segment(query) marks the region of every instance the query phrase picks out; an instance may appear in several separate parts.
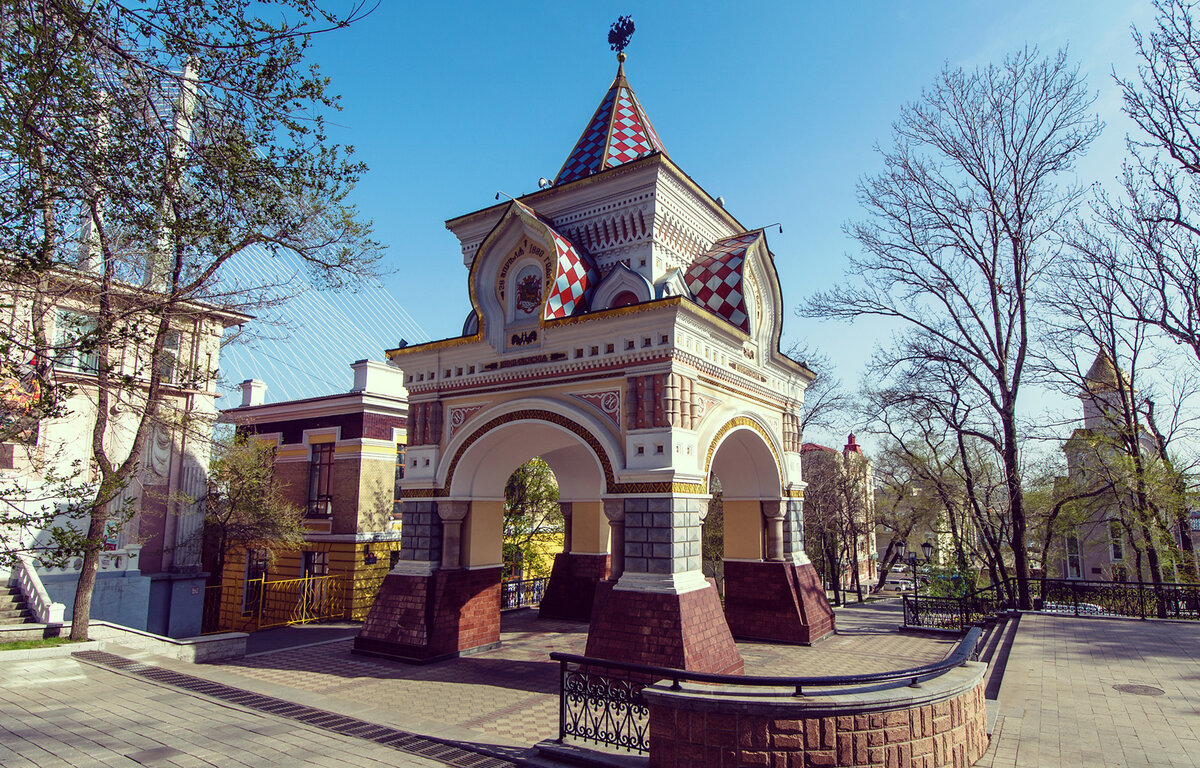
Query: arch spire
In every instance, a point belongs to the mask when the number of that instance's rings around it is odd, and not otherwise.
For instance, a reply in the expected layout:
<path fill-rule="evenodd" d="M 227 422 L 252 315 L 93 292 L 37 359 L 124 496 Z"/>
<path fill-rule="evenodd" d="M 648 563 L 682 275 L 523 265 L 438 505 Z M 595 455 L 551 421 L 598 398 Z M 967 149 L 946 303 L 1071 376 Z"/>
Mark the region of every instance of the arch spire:
<path fill-rule="evenodd" d="M 644 109 L 638 100 L 625 75 L 623 65 L 626 58 L 624 49 L 633 30 L 632 21 L 625 16 L 610 30 L 609 39 L 612 48 L 617 51 L 618 69 L 615 78 L 554 181 L 555 186 L 586 177 L 607 169 L 623 165 L 653 152 L 666 152 Z M 627 27 L 619 27 L 626 21 Z"/>

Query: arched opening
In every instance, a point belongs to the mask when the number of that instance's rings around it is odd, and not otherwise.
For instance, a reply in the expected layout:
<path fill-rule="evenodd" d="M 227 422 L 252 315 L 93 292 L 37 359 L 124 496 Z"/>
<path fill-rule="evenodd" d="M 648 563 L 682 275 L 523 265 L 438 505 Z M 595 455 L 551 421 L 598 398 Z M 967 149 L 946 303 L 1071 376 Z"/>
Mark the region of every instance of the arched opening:
<path fill-rule="evenodd" d="M 502 608 L 519 607 L 530 604 L 541 592 L 535 588 L 523 588 L 524 583 L 548 578 L 555 555 L 563 551 L 565 519 L 559 501 L 558 481 L 548 463 L 540 457 L 533 457 L 515 470 L 505 484 L 502 547 L 502 581 L 507 585 L 512 582 L 523 583 L 511 589 L 506 586 L 502 599 Z"/>
<path fill-rule="evenodd" d="M 769 551 L 768 530 L 764 510 L 778 507 L 781 485 L 780 472 L 773 452 L 763 436 L 749 425 L 730 428 L 719 440 L 709 468 L 709 490 L 713 494 L 705 522 L 706 543 L 714 556 L 719 542 L 723 559 L 735 559 L 741 561 L 758 561 L 774 558 Z M 719 585 L 723 588 L 724 572 L 713 562 L 714 575 L 720 570 Z"/>
<path fill-rule="evenodd" d="M 781 471 L 774 446 L 759 422 L 737 417 L 720 429 L 714 437 L 709 472 L 709 489 L 713 493 L 709 515 L 720 514 L 723 589 L 725 617 L 734 637 L 805 644 L 831 630 L 832 617 L 813 569 L 803 554 L 801 500 L 783 495 Z M 716 549 L 716 521 L 704 521 L 713 528 L 708 534 L 711 551 Z"/>
<path fill-rule="evenodd" d="M 495 610 L 514 608 L 537 603 L 542 618 L 589 619 L 595 584 L 607 578 L 610 561 L 610 529 L 602 502 L 607 473 L 596 441 L 584 427 L 547 412 L 527 419 L 531 412 L 522 412 L 508 420 L 501 416 L 464 441 L 449 479 L 450 496 L 467 508 L 461 524 L 461 567 L 483 578 L 484 572 L 492 572 L 501 592 Z"/>
<path fill-rule="evenodd" d="M 637 295 L 631 291 L 626 290 L 619 293 L 613 298 L 610 307 L 615 308 L 629 306 L 639 303 Z"/>

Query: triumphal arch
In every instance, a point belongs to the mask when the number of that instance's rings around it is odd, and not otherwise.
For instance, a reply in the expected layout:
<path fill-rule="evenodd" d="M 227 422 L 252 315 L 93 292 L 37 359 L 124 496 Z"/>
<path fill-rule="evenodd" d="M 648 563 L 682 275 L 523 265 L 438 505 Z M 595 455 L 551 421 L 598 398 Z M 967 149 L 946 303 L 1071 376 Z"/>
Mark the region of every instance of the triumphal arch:
<path fill-rule="evenodd" d="M 355 645 L 356 651 L 420 661 L 484 649 L 498 643 L 504 487 L 512 471 L 533 456 L 545 458 L 557 478 L 566 526 L 565 551 L 557 557 L 541 610 L 544 615 L 590 620 L 587 655 L 709 671 L 736 672 L 743 667 L 733 637 L 808 643 L 831 631 L 834 619 L 803 547 L 799 416 L 813 372 L 779 352 L 783 299 L 765 231 L 746 227 L 674 164 L 618 65 L 617 75 L 556 178 L 537 191 L 446 222 L 461 243 L 472 309 L 460 337 L 390 350 L 389 362 L 403 369 L 411 403 L 402 502 L 402 558 L 388 575 Z M 701 529 L 716 476 L 724 494 L 725 604 L 701 570 Z"/>

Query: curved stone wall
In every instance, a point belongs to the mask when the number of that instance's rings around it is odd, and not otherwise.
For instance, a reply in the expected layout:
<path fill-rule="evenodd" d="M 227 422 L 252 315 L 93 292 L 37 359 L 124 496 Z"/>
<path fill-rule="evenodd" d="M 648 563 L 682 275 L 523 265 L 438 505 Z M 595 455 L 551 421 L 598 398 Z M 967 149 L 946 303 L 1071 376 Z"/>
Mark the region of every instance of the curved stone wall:
<path fill-rule="evenodd" d="M 644 689 L 650 709 L 650 768 L 740 768 L 744 766 L 867 766 L 885 768 L 966 768 L 980 758 L 987 747 L 983 676 L 987 665 L 969 661 L 915 687 L 900 683 L 845 689 L 833 695 L 792 696 L 785 690 L 718 687 L 687 683 L 679 691 L 662 684 Z"/>

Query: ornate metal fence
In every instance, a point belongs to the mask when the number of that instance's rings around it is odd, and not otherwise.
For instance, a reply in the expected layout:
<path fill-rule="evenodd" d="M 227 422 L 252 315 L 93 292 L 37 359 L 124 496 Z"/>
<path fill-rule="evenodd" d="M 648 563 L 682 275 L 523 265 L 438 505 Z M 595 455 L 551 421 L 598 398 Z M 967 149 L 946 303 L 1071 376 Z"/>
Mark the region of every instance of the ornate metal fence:
<path fill-rule="evenodd" d="M 501 589 L 501 610 L 536 605 L 543 599 L 548 578 L 542 577 L 527 579 L 516 579 L 502 582 Z"/>
<path fill-rule="evenodd" d="M 996 614 L 1008 607 L 1007 592 L 998 585 L 993 585 L 959 597 L 903 595 L 904 626 L 942 629 L 963 630 L 976 622 Z"/>
<path fill-rule="evenodd" d="M 1051 579 L 1031 579 L 1029 583 L 1034 609 L 1047 613 L 1080 616 L 1095 616 L 1200 620 L 1200 584 L 1166 583 L 1141 583 Z M 1004 586 L 994 585 L 962 597 L 945 597 L 903 596 L 904 626 L 963 630 L 973 623 L 1015 606 L 1010 596 L 1015 593 L 1015 579 L 1009 579 Z"/>
<path fill-rule="evenodd" d="M 863 675 L 819 677 L 777 677 L 709 674 L 669 668 L 618 662 L 555 652 L 549 655 L 560 664 L 560 716 L 559 743 L 568 739 L 641 753 L 649 753 L 649 708 L 643 695 L 644 688 L 659 681 L 670 681 L 673 688 L 678 689 L 684 681 L 734 686 L 761 686 L 791 689 L 796 696 L 819 696 L 837 692 L 846 687 L 892 682 L 917 684 L 972 659 L 981 635 L 980 628 L 971 628 L 945 660 L 920 667 Z"/>
<path fill-rule="evenodd" d="M 649 752 L 649 709 L 642 695 L 644 687 L 657 679 L 643 675 L 635 675 L 626 670 L 602 664 L 572 664 L 560 659 L 560 728 L 559 741 L 568 738 L 639 752 Z"/>

